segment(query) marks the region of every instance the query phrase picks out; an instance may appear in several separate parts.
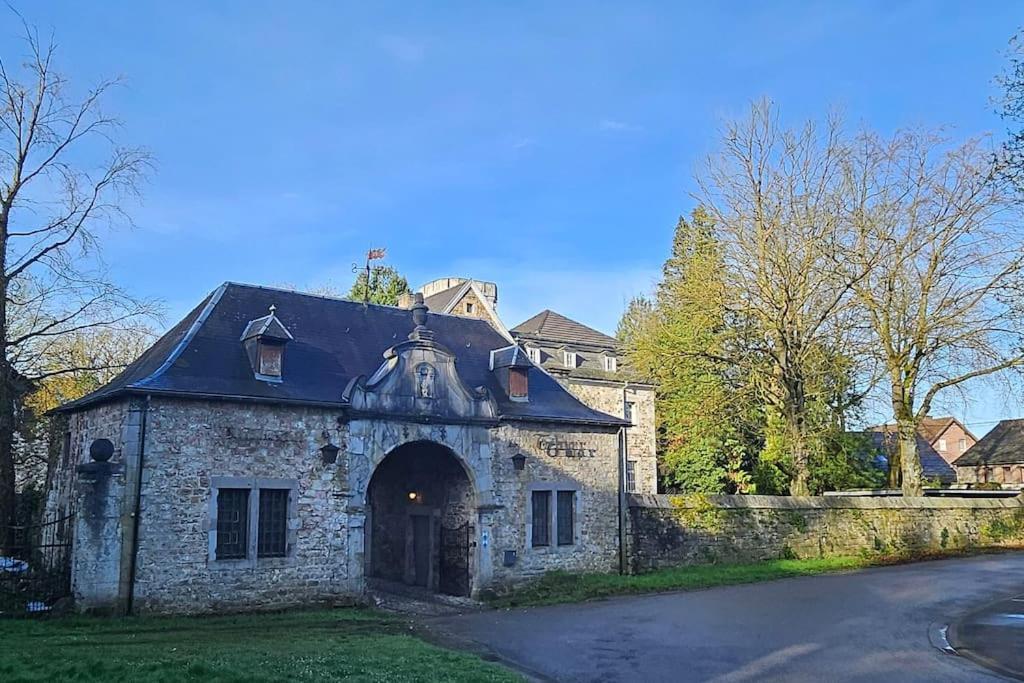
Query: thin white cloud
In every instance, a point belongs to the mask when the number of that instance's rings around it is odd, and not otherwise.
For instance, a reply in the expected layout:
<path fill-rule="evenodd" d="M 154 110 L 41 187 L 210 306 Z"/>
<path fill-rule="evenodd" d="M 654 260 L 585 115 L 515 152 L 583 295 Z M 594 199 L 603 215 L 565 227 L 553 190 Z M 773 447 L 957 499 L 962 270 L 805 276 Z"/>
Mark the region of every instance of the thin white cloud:
<path fill-rule="evenodd" d="M 510 147 L 514 150 L 521 150 L 535 146 L 537 142 L 535 138 L 529 137 L 521 137 L 513 140 Z"/>
<path fill-rule="evenodd" d="M 381 48 L 396 61 L 408 64 L 416 64 L 421 62 L 425 59 L 426 51 L 424 44 L 408 37 L 394 34 L 385 34 L 380 37 L 378 42 Z"/>
<path fill-rule="evenodd" d="M 642 126 L 616 119 L 604 118 L 599 121 L 598 126 L 600 130 L 612 132 L 637 132 L 642 130 Z"/>

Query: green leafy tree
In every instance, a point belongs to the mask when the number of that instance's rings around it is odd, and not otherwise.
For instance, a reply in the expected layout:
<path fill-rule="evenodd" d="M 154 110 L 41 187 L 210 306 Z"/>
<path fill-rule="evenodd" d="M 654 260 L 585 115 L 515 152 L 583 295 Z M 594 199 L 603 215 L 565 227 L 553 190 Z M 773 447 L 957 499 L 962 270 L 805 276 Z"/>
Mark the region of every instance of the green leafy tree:
<path fill-rule="evenodd" d="M 666 488 L 684 491 L 713 493 L 748 490 L 747 462 L 750 451 L 741 413 L 745 410 L 742 392 L 721 362 L 727 315 L 721 278 L 721 258 L 708 215 L 698 207 L 689 220 L 681 217 L 677 225 L 670 258 L 666 261 L 654 301 L 635 299 L 628 308 L 618 329 L 629 370 L 657 385 L 657 424 L 662 475 Z"/>
<path fill-rule="evenodd" d="M 399 274 L 397 270 L 390 266 L 379 266 L 371 269 L 368 279 L 366 271 L 360 271 L 347 297 L 352 300 L 384 305 L 396 305 L 401 295 L 410 292 L 410 287 L 405 277 Z"/>

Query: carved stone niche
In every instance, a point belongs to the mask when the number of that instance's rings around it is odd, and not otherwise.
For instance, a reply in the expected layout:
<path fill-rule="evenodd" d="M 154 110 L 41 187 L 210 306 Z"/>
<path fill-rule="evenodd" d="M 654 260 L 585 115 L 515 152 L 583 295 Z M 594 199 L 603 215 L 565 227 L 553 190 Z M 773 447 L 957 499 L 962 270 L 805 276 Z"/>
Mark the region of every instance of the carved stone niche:
<path fill-rule="evenodd" d="M 448 349 L 434 341 L 426 331 L 413 332 L 409 340 L 389 348 L 384 354 L 385 361 L 371 377 L 360 376 L 350 381 L 343 394 L 353 410 L 379 414 L 412 416 L 440 421 L 448 419 L 497 419 L 497 405 L 484 387 L 472 389 L 463 382 L 456 368 L 455 357 Z"/>

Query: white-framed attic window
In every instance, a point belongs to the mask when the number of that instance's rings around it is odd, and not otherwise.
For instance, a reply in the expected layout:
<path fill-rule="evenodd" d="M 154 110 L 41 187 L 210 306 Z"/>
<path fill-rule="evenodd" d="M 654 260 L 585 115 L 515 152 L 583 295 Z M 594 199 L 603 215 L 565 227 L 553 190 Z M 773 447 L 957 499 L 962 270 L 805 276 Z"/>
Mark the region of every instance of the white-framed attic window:
<path fill-rule="evenodd" d="M 527 347 L 526 349 L 528 357 L 534 364 L 539 365 L 541 364 L 541 352 L 540 348 L 536 347 Z"/>
<path fill-rule="evenodd" d="M 617 371 L 617 358 L 614 356 L 607 356 L 607 355 L 603 357 L 603 369 L 607 372 L 613 373 Z"/>
<path fill-rule="evenodd" d="M 576 368 L 578 360 L 576 351 L 567 350 L 563 350 L 563 365 L 567 368 Z"/>

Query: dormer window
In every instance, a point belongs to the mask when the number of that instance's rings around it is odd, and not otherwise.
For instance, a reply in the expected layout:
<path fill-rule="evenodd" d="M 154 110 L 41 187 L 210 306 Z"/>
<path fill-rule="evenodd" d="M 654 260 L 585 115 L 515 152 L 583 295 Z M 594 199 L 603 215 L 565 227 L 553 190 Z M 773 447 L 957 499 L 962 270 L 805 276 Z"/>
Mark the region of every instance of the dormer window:
<path fill-rule="evenodd" d="M 241 339 L 256 379 L 272 382 L 281 382 L 283 378 L 283 359 L 285 345 L 294 338 L 275 314 L 276 307 L 271 305 L 269 315 L 250 321 L 243 332 Z"/>
<path fill-rule="evenodd" d="M 540 348 L 536 347 L 527 347 L 527 353 L 529 358 L 534 364 L 539 365 L 541 364 L 541 352 Z"/>
<path fill-rule="evenodd" d="M 607 355 L 603 357 L 603 366 L 605 371 L 612 373 L 616 372 L 617 368 L 617 360 L 615 356 L 607 356 Z"/>
<path fill-rule="evenodd" d="M 280 377 L 282 373 L 283 344 L 271 343 L 265 339 L 258 347 L 259 365 L 258 374 L 275 377 Z"/>
<path fill-rule="evenodd" d="M 567 368 L 577 368 L 577 354 L 575 351 L 567 350 L 563 350 L 563 365 Z"/>
<path fill-rule="evenodd" d="M 528 397 L 528 368 L 516 367 L 511 367 L 509 370 L 509 397 L 515 401 L 525 401 Z"/>
<path fill-rule="evenodd" d="M 532 366 L 529 360 L 525 356 L 521 347 L 517 345 L 512 345 L 507 347 L 496 349 L 491 352 L 490 368 L 496 375 L 501 385 L 511 401 L 520 402 L 527 402 L 529 398 L 529 371 Z"/>

